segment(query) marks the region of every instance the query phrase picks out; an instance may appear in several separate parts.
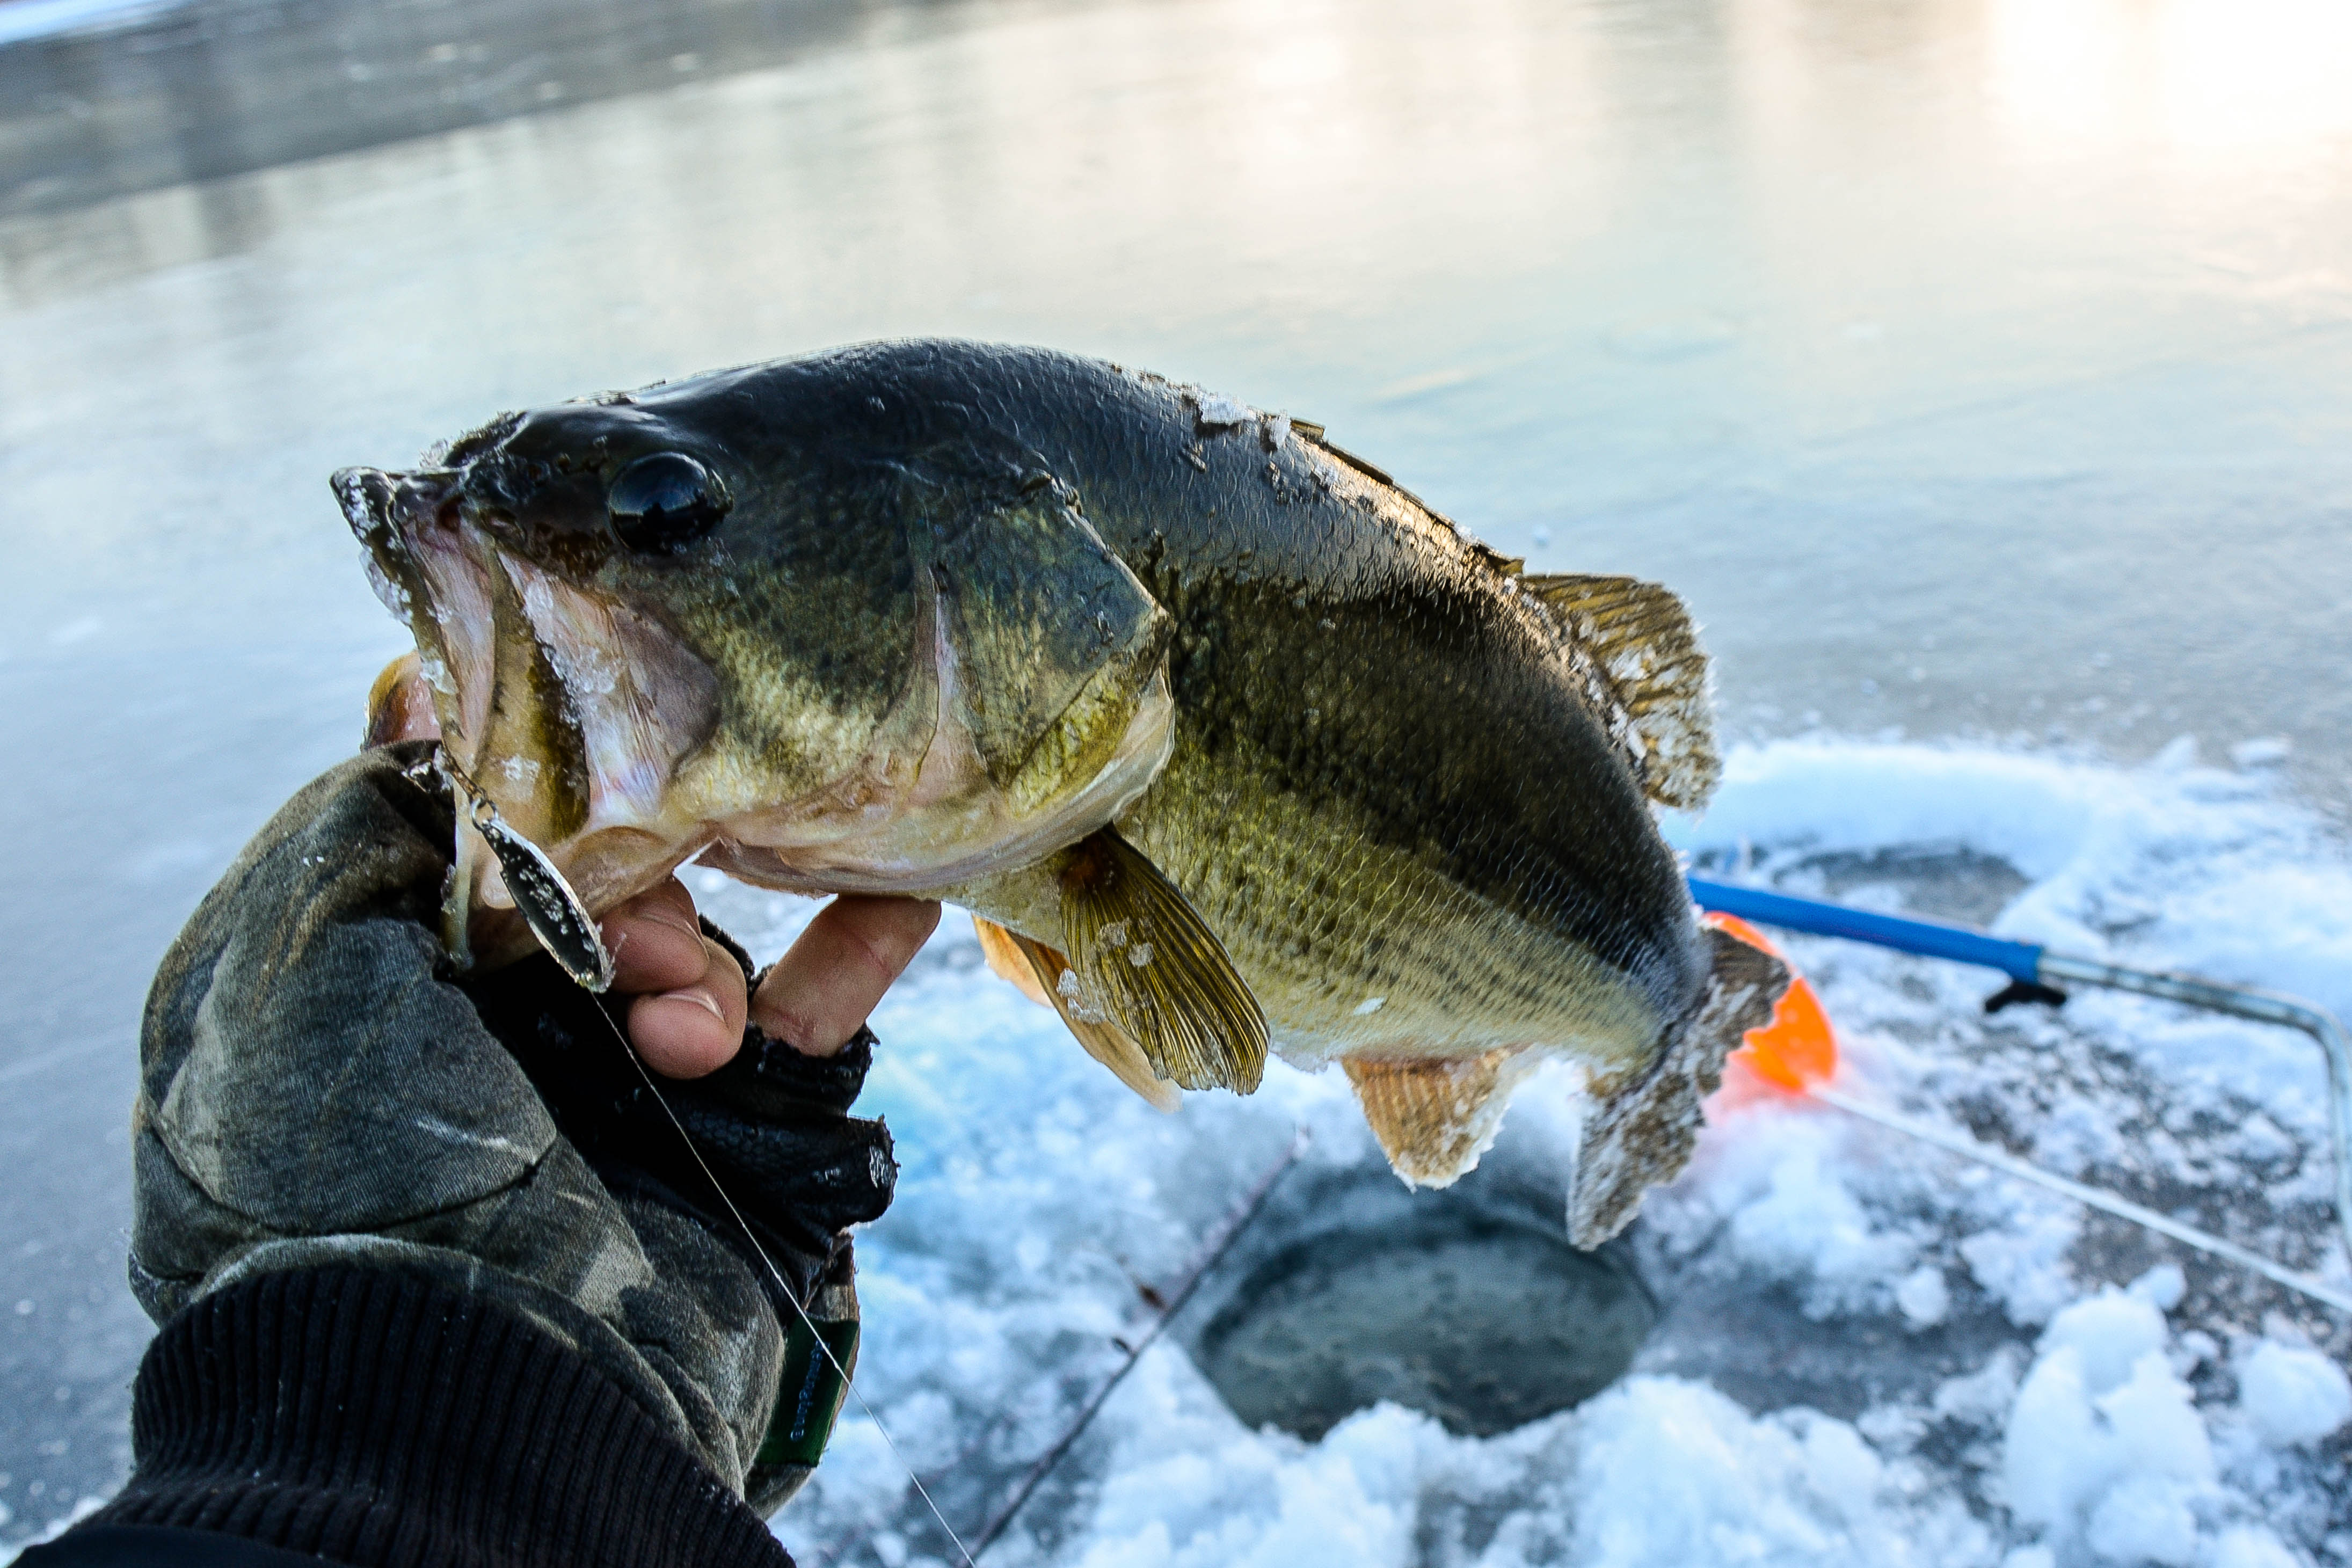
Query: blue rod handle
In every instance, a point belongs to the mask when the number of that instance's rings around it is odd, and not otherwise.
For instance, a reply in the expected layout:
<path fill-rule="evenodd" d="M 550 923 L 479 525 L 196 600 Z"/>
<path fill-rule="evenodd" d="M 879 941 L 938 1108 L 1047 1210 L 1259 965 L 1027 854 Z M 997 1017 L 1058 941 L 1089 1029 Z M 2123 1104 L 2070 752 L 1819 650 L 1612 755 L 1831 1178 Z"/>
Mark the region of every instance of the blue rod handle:
<path fill-rule="evenodd" d="M 2038 983 L 2042 946 L 1991 937 L 1974 930 L 1931 921 L 1877 914 L 1818 900 L 1689 876 L 1687 880 L 1692 897 L 1701 907 L 1753 922 L 1811 934 L 1851 939 L 1923 956 L 1994 968 L 2028 984 Z"/>

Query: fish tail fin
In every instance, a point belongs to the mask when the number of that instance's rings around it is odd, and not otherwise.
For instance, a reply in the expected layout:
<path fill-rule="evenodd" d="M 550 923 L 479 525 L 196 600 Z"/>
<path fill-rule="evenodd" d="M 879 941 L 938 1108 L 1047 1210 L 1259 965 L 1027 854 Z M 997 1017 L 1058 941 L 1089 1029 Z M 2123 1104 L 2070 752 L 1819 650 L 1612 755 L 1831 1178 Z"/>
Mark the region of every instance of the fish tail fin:
<path fill-rule="evenodd" d="M 1720 1085 L 1724 1061 L 1751 1030 L 1767 1025 L 1790 977 L 1784 964 L 1722 930 L 1703 926 L 1700 935 L 1710 966 L 1697 1003 L 1666 1031 L 1663 1051 L 1641 1073 L 1601 1094 L 1586 1120 L 1569 1204 L 1570 1239 L 1578 1248 L 1594 1249 L 1622 1230 L 1635 1217 L 1646 1188 L 1676 1176 L 1690 1157 L 1703 1117 L 1700 1103 Z"/>

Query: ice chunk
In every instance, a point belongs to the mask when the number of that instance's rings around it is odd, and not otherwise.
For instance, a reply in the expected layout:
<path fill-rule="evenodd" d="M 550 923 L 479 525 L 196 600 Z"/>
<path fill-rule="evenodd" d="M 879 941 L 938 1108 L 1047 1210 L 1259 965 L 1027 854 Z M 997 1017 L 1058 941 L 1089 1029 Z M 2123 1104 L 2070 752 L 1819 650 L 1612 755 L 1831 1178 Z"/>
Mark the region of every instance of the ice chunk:
<path fill-rule="evenodd" d="M 2315 1351 L 2293 1347 L 2267 1339 L 2260 1343 L 2239 1366 L 2239 1411 L 2262 1437 L 2273 1445 L 2287 1446 L 2314 1441 L 2331 1434 L 2352 1418 L 2352 1381 L 2330 1358 Z"/>
<path fill-rule="evenodd" d="M 1907 1236 L 1877 1228 L 1843 1178 L 1850 1169 L 1837 1156 L 1837 1128 L 1799 1124 L 1787 1127 L 1775 1145 L 1758 1146 L 1746 1179 L 1764 1189 L 1743 1202 L 1730 1218 L 1730 1239 L 1736 1254 L 1774 1277 L 1805 1283 L 1805 1311 L 1814 1318 L 1862 1306 L 1914 1260 L 1916 1244 Z"/>
<path fill-rule="evenodd" d="M 2067 1308 L 2053 1319 L 2037 1347 L 2037 1357 L 2047 1358 L 2062 1349 L 2073 1349 L 2080 1358 L 2084 1379 L 2092 1396 L 2103 1396 L 2125 1382 L 2142 1357 L 2163 1347 L 2167 1330 L 2160 1312 L 2153 1302 L 2108 1287 L 2093 1297 Z"/>
<path fill-rule="evenodd" d="M 2146 1294 L 2162 1294 L 2168 1281 L 2158 1280 L 2141 1295 L 2108 1289 L 2058 1313 L 2046 1330 L 2006 1425 L 2003 1471 L 2012 1511 L 2021 1522 L 2051 1528 L 2063 1541 L 2085 1529 L 2095 1551 L 2101 1538 L 2115 1542 L 2119 1561 L 2186 1562 L 2187 1557 L 2161 1555 L 2176 1549 L 2178 1516 L 2159 1501 L 2156 1483 L 2210 1484 L 2216 1474 L 2210 1442 L 2187 1385 L 2174 1373 L 2165 1354 L 2166 1330 L 2161 1313 Z M 2194 1519 L 2187 1549 L 2194 1551 Z"/>
<path fill-rule="evenodd" d="M 1975 1373 L 1949 1379 L 1938 1386 L 1931 1406 L 1937 1415 L 1971 1423 L 1987 1423 L 2007 1412 L 2020 1385 L 2019 1356 L 2014 1347 L 2004 1345 L 1997 1349 L 1983 1367 Z"/>
<path fill-rule="evenodd" d="M 2272 1531 L 2261 1526 L 2239 1525 L 2224 1530 L 2216 1540 L 2210 1561 L 2211 1568 L 2302 1568 L 2301 1561 L 2282 1543 Z"/>
<path fill-rule="evenodd" d="M 2186 1292 L 2185 1273 L 2178 1264 L 2168 1262 L 2153 1267 L 2128 1286 L 2126 1292 L 2131 1298 L 2152 1304 L 2160 1312 L 2169 1312 L 2179 1306 Z"/>
<path fill-rule="evenodd" d="M 2002 1301 L 2009 1319 L 2021 1325 L 2042 1322 L 2074 1295 L 2076 1288 L 2066 1266 L 2066 1256 L 2079 1232 L 2080 1221 L 2076 1213 L 2050 1211 L 2022 1214 L 2006 1223 L 1966 1239 L 1958 1249 L 1972 1277 L 1990 1294 Z"/>
<path fill-rule="evenodd" d="M 2159 1477 L 2139 1476 L 2126 1479 L 2107 1493 L 2092 1514 L 2086 1539 L 2093 1550 L 2106 1560 L 2121 1563 L 2153 1563 L 2184 1568 L 2195 1559 L 2198 1543 L 2196 1519 L 2179 1483 Z"/>
<path fill-rule="evenodd" d="M 1256 417 L 1255 410 L 1240 400 L 1195 388 L 1189 390 L 1186 395 L 1195 407 L 1197 424 L 1204 429 L 1222 429 L 1248 423 Z"/>
<path fill-rule="evenodd" d="M 1942 1269 L 1930 1265 L 1923 1265 L 1903 1280 L 1895 1288 L 1895 1300 L 1906 1321 L 1915 1328 L 1925 1328 L 1942 1322 L 1948 1311 L 1951 1300 Z"/>

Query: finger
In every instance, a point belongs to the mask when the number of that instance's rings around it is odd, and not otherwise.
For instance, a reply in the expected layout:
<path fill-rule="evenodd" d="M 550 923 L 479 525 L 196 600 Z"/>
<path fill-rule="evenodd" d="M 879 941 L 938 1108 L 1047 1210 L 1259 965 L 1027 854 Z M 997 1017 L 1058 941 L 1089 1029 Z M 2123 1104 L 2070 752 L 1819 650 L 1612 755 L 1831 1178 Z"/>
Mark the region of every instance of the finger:
<path fill-rule="evenodd" d="M 439 739 L 441 734 L 430 690 L 422 674 L 420 654 L 413 650 L 395 659 L 376 677 L 370 692 L 364 741 L 369 747 L 383 746 L 411 739 Z"/>
<path fill-rule="evenodd" d="M 763 1031 L 812 1055 L 832 1055 L 855 1035 L 887 989 L 915 956 L 938 924 L 940 906 L 933 901 L 844 894 L 822 910 L 787 953 L 767 973 L 752 1003 L 752 1019 Z"/>
<path fill-rule="evenodd" d="M 674 877 L 614 908 L 601 923 L 604 940 L 614 959 L 614 989 L 627 993 L 658 992 L 693 985 L 703 977 L 709 962 L 690 895 Z"/>
<path fill-rule="evenodd" d="M 747 1009 L 745 977 L 734 958 L 716 943 L 701 938 L 706 972 L 689 985 L 640 996 L 630 1005 L 629 1035 L 650 1068 L 670 1078 L 697 1078 L 722 1067 L 740 1048 Z"/>
<path fill-rule="evenodd" d="M 701 935 L 691 897 L 674 877 L 614 908 L 601 925 L 614 962 L 614 991 L 639 994 L 628 1014 L 630 1038 L 651 1068 L 669 1077 L 701 1077 L 727 1062 L 740 1048 L 746 1009 L 744 976 L 732 957 Z"/>

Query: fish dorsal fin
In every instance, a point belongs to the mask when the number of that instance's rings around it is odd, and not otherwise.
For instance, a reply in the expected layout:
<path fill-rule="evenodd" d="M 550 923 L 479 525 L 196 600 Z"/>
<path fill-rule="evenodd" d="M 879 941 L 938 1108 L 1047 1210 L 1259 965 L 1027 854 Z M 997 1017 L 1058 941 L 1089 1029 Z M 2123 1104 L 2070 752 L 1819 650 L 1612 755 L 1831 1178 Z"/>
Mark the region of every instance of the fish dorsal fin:
<path fill-rule="evenodd" d="M 1269 1030 L 1262 1009 L 1213 931 L 1159 869 L 1108 826 L 1077 843 L 1058 874 L 1071 972 L 1055 984 L 1115 1024 L 1139 1046 L 1154 1074 L 1187 1088 L 1230 1088 L 1244 1094 L 1255 1091 L 1263 1074 Z"/>
<path fill-rule="evenodd" d="M 1072 971 L 1068 958 L 1056 950 L 984 920 L 975 920 L 991 967 L 1040 1003 L 1054 1006 L 1084 1050 L 1142 1098 L 1164 1113 L 1174 1113 L 1181 1104 L 1182 1092 L 1177 1085 L 1155 1074 L 1139 1044 L 1107 1019 L 1089 1018 L 1077 1007 L 1076 985 L 1064 986 L 1064 977 Z M 1000 966 L 1000 955 L 1008 960 Z"/>
<path fill-rule="evenodd" d="M 1366 1117 L 1395 1172 L 1410 1185 L 1444 1187 L 1473 1169 L 1496 1135 L 1513 1090 L 1538 1061 L 1524 1047 L 1504 1047 L 1468 1058 L 1417 1060 L 1348 1055 L 1341 1062 Z"/>
<path fill-rule="evenodd" d="M 1621 740 L 1628 748 L 1648 798 L 1670 807 L 1693 810 L 1704 805 L 1719 778 L 1720 765 L 1714 743 L 1707 662 L 1687 610 L 1678 597 L 1662 586 L 1625 577 L 1579 575 L 1528 575 L 1520 581 L 1557 612 L 1578 645 L 1590 657 L 1589 677 L 1600 684 L 1605 719 L 1623 716 Z"/>

